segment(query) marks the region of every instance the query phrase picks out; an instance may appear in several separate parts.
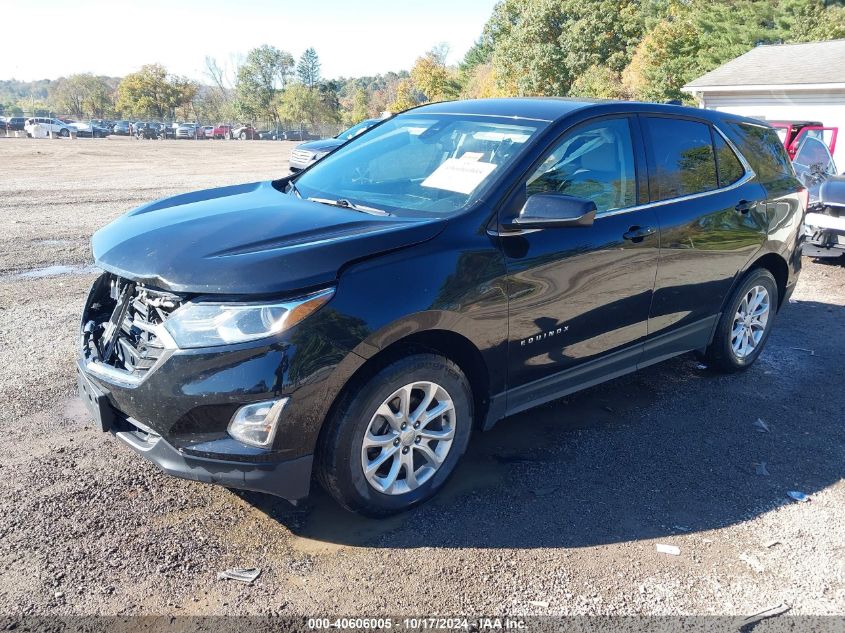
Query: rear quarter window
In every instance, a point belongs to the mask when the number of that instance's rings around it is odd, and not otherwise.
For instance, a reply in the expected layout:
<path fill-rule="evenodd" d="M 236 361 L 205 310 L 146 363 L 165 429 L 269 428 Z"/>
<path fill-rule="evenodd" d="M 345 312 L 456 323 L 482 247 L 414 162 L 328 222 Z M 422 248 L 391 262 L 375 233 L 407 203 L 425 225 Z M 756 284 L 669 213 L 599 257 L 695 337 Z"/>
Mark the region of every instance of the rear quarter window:
<path fill-rule="evenodd" d="M 792 164 L 776 131 L 769 127 L 744 123 L 728 122 L 725 128 L 740 151 L 755 173 L 759 182 L 770 191 L 776 192 L 794 190 L 798 185 Z"/>
<path fill-rule="evenodd" d="M 713 134 L 716 154 L 719 183 L 720 187 L 725 187 L 735 183 L 741 179 L 745 174 L 745 170 L 737 156 L 724 139 L 717 131 Z"/>

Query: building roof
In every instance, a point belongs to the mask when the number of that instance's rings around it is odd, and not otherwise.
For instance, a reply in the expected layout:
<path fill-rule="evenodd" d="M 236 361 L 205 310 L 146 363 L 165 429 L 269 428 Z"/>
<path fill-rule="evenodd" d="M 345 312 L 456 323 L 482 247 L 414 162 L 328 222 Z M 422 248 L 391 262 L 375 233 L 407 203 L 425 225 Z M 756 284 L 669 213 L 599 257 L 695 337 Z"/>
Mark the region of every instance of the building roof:
<path fill-rule="evenodd" d="M 684 90 L 688 92 L 699 91 L 703 88 L 772 86 L 818 86 L 823 88 L 825 84 L 845 84 L 845 39 L 820 42 L 759 46 L 685 85 Z"/>

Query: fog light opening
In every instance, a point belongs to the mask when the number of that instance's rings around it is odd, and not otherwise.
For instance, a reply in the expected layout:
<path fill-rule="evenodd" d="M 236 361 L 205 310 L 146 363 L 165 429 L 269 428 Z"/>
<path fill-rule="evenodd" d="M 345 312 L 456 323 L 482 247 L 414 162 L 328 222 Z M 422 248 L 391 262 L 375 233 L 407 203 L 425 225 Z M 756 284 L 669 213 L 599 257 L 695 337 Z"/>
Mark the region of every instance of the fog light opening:
<path fill-rule="evenodd" d="M 253 403 L 240 407 L 234 415 L 228 427 L 228 432 L 230 436 L 239 441 L 249 445 L 261 448 L 268 448 L 272 446 L 281 413 L 289 398 L 282 398 L 277 400 L 272 400 Z"/>

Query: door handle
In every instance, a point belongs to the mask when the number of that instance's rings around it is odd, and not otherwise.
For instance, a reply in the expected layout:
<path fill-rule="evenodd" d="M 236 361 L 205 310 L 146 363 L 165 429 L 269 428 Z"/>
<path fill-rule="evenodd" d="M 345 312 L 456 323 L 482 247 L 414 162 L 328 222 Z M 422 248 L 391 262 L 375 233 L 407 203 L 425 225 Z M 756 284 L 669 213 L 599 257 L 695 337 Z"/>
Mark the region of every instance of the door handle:
<path fill-rule="evenodd" d="M 741 200 L 735 207 L 736 211 L 742 214 L 747 214 L 756 203 L 745 200 Z"/>
<path fill-rule="evenodd" d="M 656 229 L 652 227 L 646 227 L 632 226 L 627 232 L 622 235 L 624 239 L 637 243 L 642 242 L 644 238 L 655 233 Z"/>

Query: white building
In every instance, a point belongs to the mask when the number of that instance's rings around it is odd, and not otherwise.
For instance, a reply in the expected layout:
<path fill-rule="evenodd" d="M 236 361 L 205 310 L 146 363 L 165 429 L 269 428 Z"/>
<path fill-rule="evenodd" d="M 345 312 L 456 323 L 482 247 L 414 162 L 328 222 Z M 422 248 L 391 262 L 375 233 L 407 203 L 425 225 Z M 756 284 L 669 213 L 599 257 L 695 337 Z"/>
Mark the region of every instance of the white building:
<path fill-rule="evenodd" d="M 723 111 L 770 121 L 817 121 L 826 126 L 839 127 L 839 132 L 834 155 L 838 171 L 845 171 L 845 39 L 797 44 L 759 46 L 685 85 L 682 90 L 697 97 L 701 107 Z"/>

